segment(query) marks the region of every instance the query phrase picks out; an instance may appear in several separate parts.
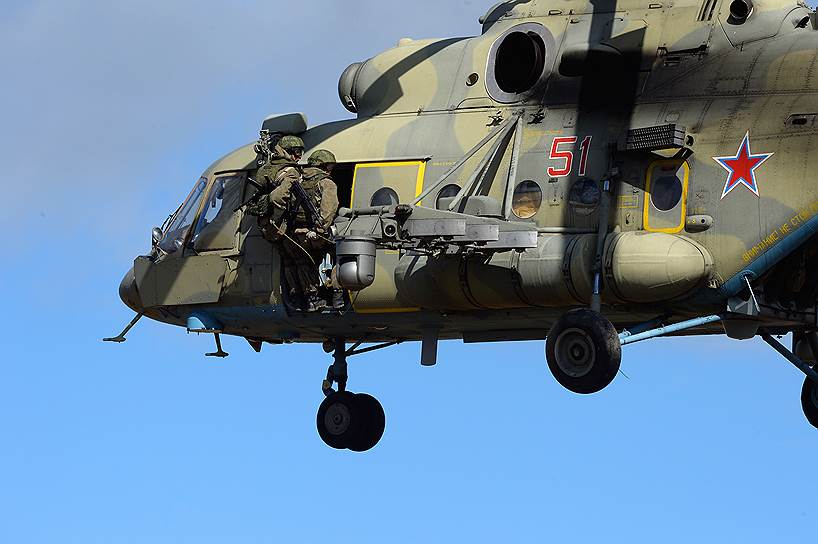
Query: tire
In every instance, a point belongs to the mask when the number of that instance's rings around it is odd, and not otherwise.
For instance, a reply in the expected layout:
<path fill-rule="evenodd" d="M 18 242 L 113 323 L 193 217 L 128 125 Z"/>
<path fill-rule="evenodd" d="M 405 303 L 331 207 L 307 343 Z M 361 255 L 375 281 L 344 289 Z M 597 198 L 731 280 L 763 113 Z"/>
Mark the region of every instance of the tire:
<path fill-rule="evenodd" d="M 812 426 L 818 428 L 818 385 L 808 378 L 806 378 L 802 388 L 801 401 L 805 417 Z"/>
<path fill-rule="evenodd" d="M 376 446 L 383 436 L 385 429 L 385 414 L 382 406 L 378 400 L 367 394 L 356 394 L 354 399 L 355 405 L 354 414 L 359 417 L 360 424 L 357 428 L 356 434 L 352 437 L 348 444 L 348 449 L 355 452 L 364 452 L 370 450 Z"/>
<path fill-rule="evenodd" d="M 317 429 L 320 437 L 327 445 L 335 449 L 346 449 L 355 436 L 359 435 L 360 419 L 356 413 L 356 402 L 355 395 L 349 392 L 337 392 L 324 399 L 319 408 L 317 415 Z"/>
<path fill-rule="evenodd" d="M 621 345 L 617 331 L 611 323 L 599 313 L 586 309 L 576 309 L 568 312 L 561 317 L 549 332 L 546 343 L 546 357 L 549 368 L 557 381 L 568 390 L 580 394 L 592 394 L 600 391 L 609 385 L 617 375 L 621 362 Z"/>

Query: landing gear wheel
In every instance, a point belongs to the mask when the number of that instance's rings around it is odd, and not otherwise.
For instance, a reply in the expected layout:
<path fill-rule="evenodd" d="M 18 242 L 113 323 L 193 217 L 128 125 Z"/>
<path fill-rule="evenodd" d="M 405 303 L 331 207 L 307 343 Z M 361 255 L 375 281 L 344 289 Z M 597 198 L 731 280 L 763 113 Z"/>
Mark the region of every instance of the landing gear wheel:
<path fill-rule="evenodd" d="M 546 345 L 546 356 L 549 368 L 557 381 L 568 390 L 580 394 L 590 394 L 600 391 L 610 384 L 618 373 L 621 361 L 621 344 L 616 330 L 610 322 L 600 314 L 588 309 L 579 309 L 568 312 L 562 316 L 552 328 L 548 335 Z"/>
<path fill-rule="evenodd" d="M 811 379 L 806 378 L 802 389 L 801 400 L 803 410 L 806 417 L 810 424 L 818 429 L 818 386 Z"/>
<path fill-rule="evenodd" d="M 385 414 L 382 406 L 378 400 L 367 394 L 356 394 L 354 400 L 354 417 L 358 417 L 360 422 L 356 430 L 356 434 L 352 436 L 348 444 L 348 449 L 355 452 L 364 452 L 369 450 L 376 446 L 382 437 L 385 429 Z"/>
<path fill-rule="evenodd" d="M 320 405 L 317 416 L 317 429 L 322 440 L 329 446 L 335 449 L 346 449 L 352 440 L 359 435 L 360 419 L 356 413 L 357 402 L 353 393 L 343 391 L 331 394 Z"/>
<path fill-rule="evenodd" d="M 328 353 L 333 352 L 334 363 L 329 367 L 326 378 L 322 384 L 322 389 L 326 397 L 319 407 L 317 418 L 317 429 L 322 440 L 331 447 L 337 449 L 348 449 L 355 452 L 365 452 L 376 446 L 382 437 L 385 429 L 385 414 L 382 406 L 378 400 L 367 394 L 354 394 L 346 391 L 348 376 L 347 357 L 393 345 L 398 342 L 387 343 L 356 351 L 362 342 L 357 343 L 348 351 L 344 337 L 337 337 L 324 342 L 324 350 Z M 332 388 L 336 383 L 338 387 L 338 393 Z"/>

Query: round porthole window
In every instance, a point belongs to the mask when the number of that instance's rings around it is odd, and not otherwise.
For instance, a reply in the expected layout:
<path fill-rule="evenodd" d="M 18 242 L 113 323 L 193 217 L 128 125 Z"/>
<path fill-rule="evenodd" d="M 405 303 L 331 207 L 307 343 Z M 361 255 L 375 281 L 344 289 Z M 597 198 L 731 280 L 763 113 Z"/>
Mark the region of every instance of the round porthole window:
<path fill-rule="evenodd" d="M 549 75 L 549 68 L 553 63 L 555 52 L 555 41 L 552 34 L 542 25 L 535 23 L 526 23 L 509 29 L 496 40 L 490 51 L 486 77 L 486 84 L 489 94 L 496 100 L 503 103 L 511 103 L 520 101 L 529 97 Z"/>
<path fill-rule="evenodd" d="M 448 203 L 443 202 L 444 199 L 452 199 L 459 193 L 462 188 L 455 184 L 450 184 L 443 187 L 438 194 L 436 202 L 436 209 L 442 209 L 448 206 Z"/>
<path fill-rule="evenodd" d="M 598 206 L 601 198 L 601 191 L 597 183 L 588 178 L 581 178 L 572 185 L 569 194 L 569 203 L 574 212 L 579 215 L 586 216 L 594 212 Z"/>
<path fill-rule="evenodd" d="M 370 206 L 374 207 L 383 206 L 391 206 L 399 204 L 399 196 L 394 190 L 388 187 L 384 187 L 377 190 L 373 195 L 370 202 Z"/>
<path fill-rule="evenodd" d="M 515 216 L 521 219 L 529 219 L 537 214 L 543 202 L 543 194 L 539 184 L 533 181 L 524 181 L 518 184 L 514 191 L 512 201 L 512 210 Z"/>
<path fill-rule="evenodd" d="M 654 207 L 663 212 L 669 211 L 675 208 L 681 202 L 683 191 L 683 182 L 675 175 L 665 175 L 655 180 L 652 185 L 651 190 L 651 202 Z"/>

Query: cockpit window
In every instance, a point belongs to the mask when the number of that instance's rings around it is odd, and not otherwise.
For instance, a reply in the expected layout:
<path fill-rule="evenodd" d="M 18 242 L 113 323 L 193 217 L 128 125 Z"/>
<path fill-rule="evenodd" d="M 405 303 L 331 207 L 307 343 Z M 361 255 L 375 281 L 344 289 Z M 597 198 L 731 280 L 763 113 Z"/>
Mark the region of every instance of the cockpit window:
<path fill-rule="evenodd" d="M 213 186 L 210 191 L 203 212 L 198 221 L 194 236 L 202 231 L 208 225 L 212 223 L 220 213 L 222 209 L 224 200 L 226 182 L 232 181 L 233 177 L 221 177 L 216 179 Z"/>
<path fill-rule="evenodd" d="M 223 249 L 228 249 L 232 247 L 238 226 L 236 210 L 241 205 L 241 193 L 244 186 L 242 175 L 227 175 L 216 178 L 208 194 L 201 214 L 197 222 L 193 237 L 193 243 L 195 251 Z"/>
<path fill-rule="evenodd" d="M 194 220 L 203 194 L 207 184 L 207 178 L 201 177 L 198 181 L 187 198 L 174 215 L 169 224 L 162 240 L 159 244 L 160 249 L 168 253 L 174 252 L 181 248 L 188 231 Z"/>

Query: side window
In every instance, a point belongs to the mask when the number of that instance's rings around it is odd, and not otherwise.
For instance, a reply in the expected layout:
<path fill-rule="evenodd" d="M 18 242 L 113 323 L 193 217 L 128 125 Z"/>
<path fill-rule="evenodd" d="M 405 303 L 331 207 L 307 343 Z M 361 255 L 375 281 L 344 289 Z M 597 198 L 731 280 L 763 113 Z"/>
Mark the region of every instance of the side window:
<path fill-rule="evenodd" d="M 436 209 L 443 210 L 447 208 L 453 198 L 457 196 L 461 189 L 460 185 L 454 184 L 448 184 L 441 189 L 438 193 L 435 206 Z"/>
<path fill-rule="evenodd" d="M 229 249 L 234 246 L 239 216 L 235 211 L 240 202 L 244 179 L 242 175 L 227 175 L 217 177 L 208 191 L 203 210 L 197 221 L 193 237 L 194 248 L 198 251 Z"/>
<path fill-rule="evenodd" d="M 384 187 L 377 190 L 373 195 L 370 201 L 370 206 L 374 207 L 385 206 L 391 206 L 399 204 L 400 200 L 398 194 L 392 189 L 388 187 Z"/>
<path fill-rule="evenodd" d="M 687 162 L 676 160 L 663 160 L 652 163 L 648 169 L 645 190 L 644 215 L 644 226 L 646 231 L 673 233 L 677 233 L 683 230 L 685 222 L 687 198 L 690 170 Z"/>
<path fill-rule="evenodd" d="M 404 203 L 411 203 L 422 192 L 425 173 L 425 162 L 417 161 L 400 162 L 364 163 L 356 165 L 352 191 L 352 208 L 358 208 Z"/>
<path fill-rule="evenodd" d="M 524 181 L 517 185 L 514 191 L 512 199 L 512 211 L 515 216 L 520 219 L 529 219 L 535 216 L 539 211 L 542 205 L 543 199 L 542 189 L 536 181 Z"/>

